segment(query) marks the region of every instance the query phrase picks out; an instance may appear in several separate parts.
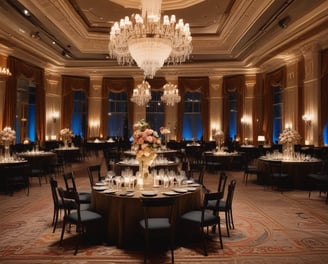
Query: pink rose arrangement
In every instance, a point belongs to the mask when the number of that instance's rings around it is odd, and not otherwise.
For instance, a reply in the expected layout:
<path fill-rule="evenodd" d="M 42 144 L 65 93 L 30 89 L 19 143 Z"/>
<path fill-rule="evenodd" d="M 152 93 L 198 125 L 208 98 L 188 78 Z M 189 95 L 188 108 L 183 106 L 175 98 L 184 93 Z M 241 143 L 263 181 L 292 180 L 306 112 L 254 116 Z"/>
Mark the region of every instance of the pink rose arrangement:
<path fill-rule="evenodd" d="M 294 143 L 298 142 L 301 138 L 301 137 L 297 131 L 292 129 L 293 128 L 286 128 L 279 136 L 279 143 L 283 144 L 288 143 Z"/>
<path fill-rule="evenodd" d="M 161 142 L 161 141 L 157 132 L 150 128 L 148 123 L 144 120 L 140 120 L 139 122 L 134 125 L 133 142 L 133 148 L 135 152 L 136 150 L 136 159 L 144 161 L 149 160 L 149 161 L 154 159 L 156 155 L 156 149 L 160 148 Z"/>
<path fill-rule="evenodd" d="M 11 127 L 6 127 L 1 131 L 0 132 L 0 142 L 6 144 L 6 143 L 10 144 L 14 142 L 16 138 L 16 134 L 15 130 L 11 129 Z"/>

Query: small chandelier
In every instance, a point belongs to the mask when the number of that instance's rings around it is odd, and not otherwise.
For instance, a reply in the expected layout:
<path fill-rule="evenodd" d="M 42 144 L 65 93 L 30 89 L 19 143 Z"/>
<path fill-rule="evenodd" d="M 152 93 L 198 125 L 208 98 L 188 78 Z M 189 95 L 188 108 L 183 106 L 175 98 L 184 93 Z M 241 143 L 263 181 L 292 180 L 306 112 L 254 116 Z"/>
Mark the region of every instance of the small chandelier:
<path fill-rule="evenodd" d="M 12 75 L 9 69 L 10 68 L 0 67 L 0 76 L 11 76 Z"/>
<path fill-rule="evenodd" d="M 181 98 L 178 91 L 177 87 L 178 86 L 171 83 L 168 83 L 163 86 L 164 92 L 162 96 L 161 95 L 161 100 L 167 104 L 168 105 L 172 106 L 176 103 L 180 102 L 181 100 Z"/>
<path fill-rule="evenodd" d="M 151 94 L 150 89 L 151 87 L 148 82 L 144 80 L 142 83 L 142 84 L 137 85 L 137 87 L 133 89 L 133 94 L 131 98 L 131 101 L 135 103 L 139 106 L 142 106 L 147 104 L 151 99 Z"/>
<path fill-rule="evenodd" d="M 136 14 L 131 16 L 131 20 L 127 16 L 119 22 L 115 22 L 111 28 L 109 46 L 109 53 L 111 58 L 116 58 L 119 65 L 132 65 L 134 61 L 144 72 L 145 78 L 153 78 L 158 70 L 166 63 L 171 64 L 181 63 L 188 59 L 192 49 L 191 42 L 192 38 L 190 32 L 189 23 L 184 24 L 182 18 L 176 23 L 175 15 L 172 15 L 170 19 L 166 14 L 161 23 L 161 6 L 162 0 L 141 0 L 142 15 Z"/>

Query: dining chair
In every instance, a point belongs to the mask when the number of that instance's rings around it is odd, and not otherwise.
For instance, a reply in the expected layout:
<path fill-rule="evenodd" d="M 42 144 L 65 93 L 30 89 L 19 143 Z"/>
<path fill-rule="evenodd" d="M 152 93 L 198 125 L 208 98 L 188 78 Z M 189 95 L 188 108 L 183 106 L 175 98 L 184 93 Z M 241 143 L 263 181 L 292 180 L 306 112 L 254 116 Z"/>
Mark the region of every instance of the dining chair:
<path fill-rule="evenodd" d="M 161 234 L 168 235 L 170 242 L 171 258 L 171 262 L 174 263 L 174 246 L 175 240 L 174 236 L 175 228 L 175 224 L 173 221 L 173 215 L 174 199 L 171 197 L 165 197 L 163 198 L 141 198 L 141 200 L 143 211 L 143 219 L 140 220 L 139 223 L 144 232 L 145 245 L 144 256 L 144 263 L 148 262 L 147 261 L 147 256 L 149 251 L 150 241 L 150 236 L 156 234 Z M 151 210 L 155 208 L 161 208 L 161 211 L 166 212 L 162 215 L 154 214 L 158 211 Z"/>
<path fill-rule="evenodd" d="M 85 228 L 87 224 L 93 223 L 102 226 L 102 215 L 92 211 L 88 210 L 81 210 L 81 202 L 79 198 L 79 194 L 75 191 L 65 191 L 62 187 L 58 187 L 58 191 L 61 198 L 63 204 L 67 203 L 67 201 L 74 201 L 76 208 L 72 213 L 68 208 L 64 207 L 64 213 L 63 222 L 59 246 L 63 246 L 62 245 L 65 229 L 67 224 L 71 224 L 76 225 L 76 228 L 78 235 L 76 242 L 74 254 L 75 256 L 77 254 L 80 241 L 83 234 L 85 234 Z"/>
<path fill-rule="evenodd" d="M 204 154 L 205 159 L 206 169 L 208 172 L 216 172 L 220 170 L 222 166 L 221 162 L 219 161 L 219 157 L 214 155 L 212 154 L 214 153 L 206 153 Z"/>
<path fill-rule="evenodd" d="M 209 192 L 204 194 L 204 198 L 202 208 L 184 213 L 180 218 L 181 222 L 184 224 L 191 224 L 197 226 L 200 230 L 203 247 L 205 257 L 208 255 L 206 245 L 204 228 L 206 227 L 208 234 L 208 228 L 213 226 L 218 225 L 218 232 L 220 243 L 221 248 L 223 249 L 223 245 L 222 238 L 220 223 L 220 217 L 218 212 L 219 208 L 219 202 L 222 197 L 222 194 L 218 192 Z M 212 200 L 214 204 L 214 208 L 210 210 L 208 208 L 208 203 Z"/>
<path fill-rule="evenodd" d="M 88 167 L 87 168 L 89 179 L 91 187 L 92 188 L 95 184 L 96 182 L 100 182 L 104 177 L 101 176 L 101 165 L 99 164 L 95 165 L 92 165 Z"/>
<path fill-rule="evenodd" d="M 29 181 L 28 172 L 30 168 L 28 164 L 16 164 L 18 165 L 10 166 L 5 166 L 2 171 L 1 171 L 5 179 L 5 190 L 9 195 L 13 195 L 14 191 L 17 187 L 23 187 L 27 196 L 29 196 Z"/>
<path fill-rule="evenodd" d="M 269 178 L 270 184 L 272 189 L 276 188 L 276 189 L 281 191 L 282 193 L 283 191 L 283 189 L 287 187 L 288 174 L 283 171 L 283 164 L 281 160 L 270 160 L 269 163 Z"/>
<path fill-rule="evenodd" d="M 58 220 L 58 216 L 61 210 L 63 210 L 66 208 L 70 213 L 70 210 L 76 209 L 75 203 L 74 202 L 69 200 L 65 200 L 64 203 L 58 196 L 58 192 L 57 187 L 58 189 L 58 184 L 56 180 L 52 177 L 50 179 L 51 190 L 52 192 L 53 204 L 54 208 L 52 224 L 53 228 L 53 234 L 55 231 L 57 226 Z"/>
<path fill-rule="evenodd" d="M 75 181 L 75 177 L 73 172 L 67 172 L 69 173 L 64 173 L 63 176 L 65 182 L 66 190 L 69 191 L 77 192 L 78 193 L 80 202 L 86 204 L 90 204 L 91 202 L 91 193 L 89 192 L 78 192 L 77 189 Z"/>
<path fill-rule="evenodd" d="M 313 191 L 319 191 L 319 195 L 320 197 L 322 193 L 326 193 L 326 203 L 328 203 L 328 161 L 324 161 L 323 160 L 322 165 L 320 170 L 314 173 L 309 173 L 306 177 L 306 181 L 308 188 L 309 192 L 308 193 L 308 198 L 310 198 Z"/>
<path fill-rule="evenodd" d="M 243 181 L 245 185 L 247 185 L 248 179 L 250 175 L 255 175 L 258 183 L 260 175 L 261 172 L 256 165 L 255 161 L 251 158 L 247 157 L 247 155 L 244 155 L 243 159 L 244 163 L 244 168 Z"/>

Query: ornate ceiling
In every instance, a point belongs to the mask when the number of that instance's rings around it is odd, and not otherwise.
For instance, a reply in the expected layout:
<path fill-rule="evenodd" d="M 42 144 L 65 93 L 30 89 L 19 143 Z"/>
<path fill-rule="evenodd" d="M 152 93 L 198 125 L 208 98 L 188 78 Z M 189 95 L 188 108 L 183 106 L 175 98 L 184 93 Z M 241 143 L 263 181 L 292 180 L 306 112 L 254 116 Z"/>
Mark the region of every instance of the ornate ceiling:
<path fill-rule="evenodd" d="M 287 60 L 291 60 L 298 56 L 302 47 L 310 43 L 315 43 L 322 48 L 328 47 L 328 3 L 324 0 L 207 0 L 162 0 L 162 14 L 175 14 L 177 19 L 181 18 L 190 25 L 193 41 L 193 51 L 189 61 L 183 64 L 173 67 L 165 67 L 157 75 L 174 74 L 230 74 L 250 72 L 255 73 L 266 67 L 281 63 Z M 127 0 L 55 0 L 2 0 L 0 4 L 0 48 L 7 49 L 8 53 L 44 68 L 70 73 L 83 70 L 86 74 L 95 73 L 120 75 L 137 74 L 142 72 L 136 67 L 126 67 L 118 66 L 116 60 L 108 59 L 108 40 L 110 28 L 114 22 L 134 13 L 140 13 L 139 6 L 139 1 Z M 24 14 L 24 9 L 28 10 L 29 14 Z"/>

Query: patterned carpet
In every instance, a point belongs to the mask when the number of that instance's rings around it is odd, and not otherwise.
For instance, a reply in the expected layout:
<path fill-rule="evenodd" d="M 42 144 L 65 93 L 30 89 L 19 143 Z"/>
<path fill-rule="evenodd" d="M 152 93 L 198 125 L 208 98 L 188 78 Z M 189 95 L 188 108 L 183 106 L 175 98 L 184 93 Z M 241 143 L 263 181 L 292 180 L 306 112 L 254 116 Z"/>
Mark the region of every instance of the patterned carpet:
<path fill-rule="evenodd" d="M 222 225 L 224 249 L 220 249 L 217 235 L 210 234 L 211 238 L 208 244 L 208 257 L 202 255 L 201 245 L 196 238 L 175 248 L 175 263 L 259 263 L 263 264 L 282 263 L 326 263 L 328 258 L 328 206 L 317 193 L 313 193 L 310 200 L 306 191 L 290 191 L 282 193 L 271 190 L 266 190 L 261 186 L 251 181 L 245 186 L 242 182 L 242 172 L 228 172 L 229 180 L 236 179 L 237 183 L 233 206 L 235 229 L 231 231 L 231 236 L 227 238 L 224 222 L 224 216 L 222 215 Z M 103 244 L 94 244 L 82 243 L 77 256 L 73 256 L 74 239 L 73 235 L 65 234 L 65 240 L 62 247 L 58 246 L 61 226 L 53 234 L 51 224 L 53 211 L 50 184 L 43 183 L 40 188 L 36 179 L 32 181 L 30 196 L 26 196 L 23 190 L 15 192 L 13 196 L 0 195 L 0 208 L 1 212 L 0 227 L 0 263 L 6 264 L 35 263 L 84 263 L 88 264 L 99 263 L 143 263 L 143 252 L 142 243 L 135 248 L 121 249 Z M 75 163 L 65 170 L 75 170 L 77 177 L 77 185 L 81 191 L 89 189 L 89 183 L 86 172 L 86 165 L 98 163 L 94 157 L 82 163 Z M 170 263 L 170 254 L 164 250 L 152 253 L 149 263 Z M 216 176 L 208 173 L 205 177 L 205 184 L 210 189 L 216 189 Z M 58 176 L 59 185 L 63 187 L 63 180 Z M 98 162 L 102 162 L 100 157 Z"/>

